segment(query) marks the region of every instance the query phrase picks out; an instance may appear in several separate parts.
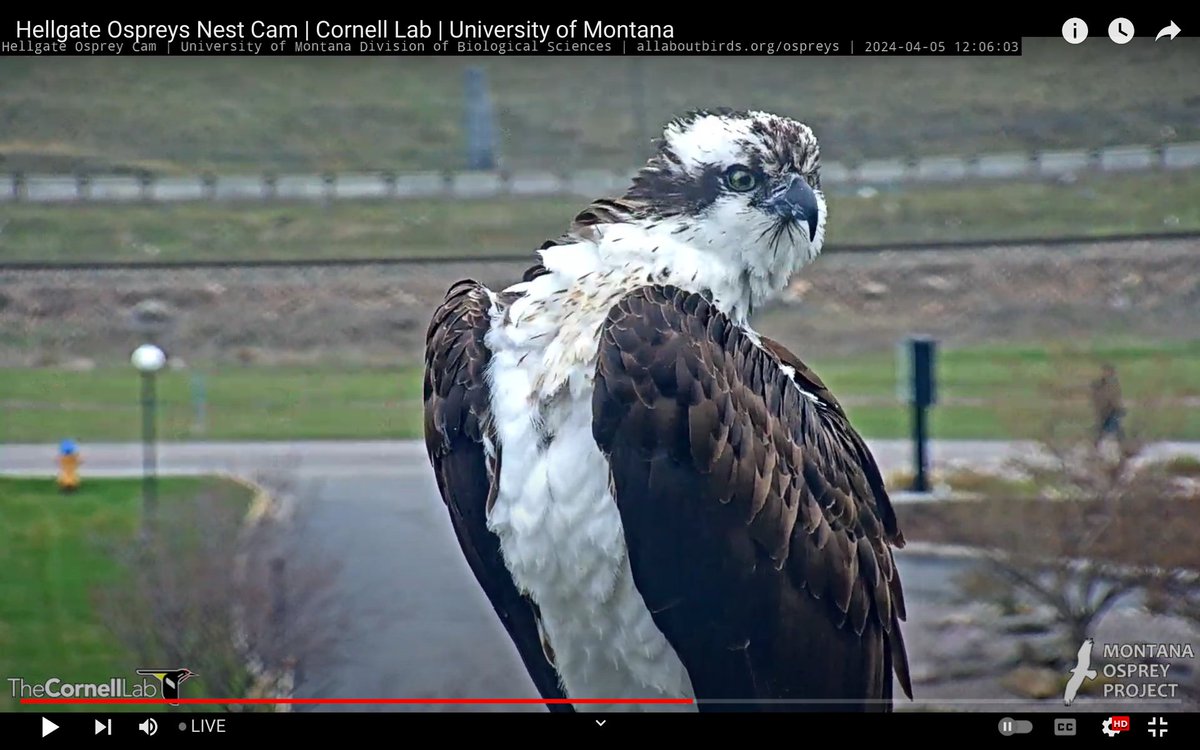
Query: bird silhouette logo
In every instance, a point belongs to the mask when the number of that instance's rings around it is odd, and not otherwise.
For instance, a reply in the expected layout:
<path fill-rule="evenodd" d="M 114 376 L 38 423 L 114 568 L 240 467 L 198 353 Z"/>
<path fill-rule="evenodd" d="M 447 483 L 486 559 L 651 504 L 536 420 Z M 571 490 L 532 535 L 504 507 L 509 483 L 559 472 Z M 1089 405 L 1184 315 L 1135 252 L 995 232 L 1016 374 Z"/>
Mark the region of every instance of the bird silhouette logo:
<path fill-rule="evenodd" d="M 1064 695 L 1064 704 L 1069 707 L 1074 701 L 1078 691 L 1085 681 L 1095 679 L 1097 675 L 1096 671 L 1090 668 L 1091 657 L 1094 643 L 1093 638 L 1086 638 L 1082 644 L 1077 654 L 1077 665 L 1070 671 L 1072 676 L 1067 683 Z"/>
<path fill-rule="evenodd" d="M 137 674 L 145 676 L 152 676 L 160 680 L 162 688 L 162 698 L 167 699 L 170 705 L 177 706 L 178 702 L 169 702 L 173 699 L 177 700 L 180 696 L 180 687 L 182 683 L 197 674 L 186 668 L 178 669 L 137 669 Z"/>

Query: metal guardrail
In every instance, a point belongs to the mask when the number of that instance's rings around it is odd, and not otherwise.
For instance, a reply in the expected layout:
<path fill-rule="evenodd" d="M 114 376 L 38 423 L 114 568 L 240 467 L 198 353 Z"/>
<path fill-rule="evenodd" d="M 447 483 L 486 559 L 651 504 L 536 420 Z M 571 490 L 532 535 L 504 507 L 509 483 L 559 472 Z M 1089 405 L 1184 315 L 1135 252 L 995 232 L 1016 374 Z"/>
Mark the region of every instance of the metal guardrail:
<path fill-rule="evenodd" d="M 153 175 L 29 174 L 0 174 L 0 202 L 73 203 L 163 203 L 203 201 L 406 199 L 586 196 L 602 195 L 623 189 L 633 174 L 631 170 L 586 169 L 563 174 L 545 171 L 488 171 L 379 173 L 159 176 Z M 823 182 L 832 187 L 880 186 L 904 183 L 940 183 L 981 180 L 1057 178 L 1087 172 L 1127 172 L 1200 168 L 1200 141 L 1153 146 L 1124 146 L 1098 149 L 1000 153 L 966 157 L 870 160 L 855 164 L 827 162 L 823 169 Z"/>

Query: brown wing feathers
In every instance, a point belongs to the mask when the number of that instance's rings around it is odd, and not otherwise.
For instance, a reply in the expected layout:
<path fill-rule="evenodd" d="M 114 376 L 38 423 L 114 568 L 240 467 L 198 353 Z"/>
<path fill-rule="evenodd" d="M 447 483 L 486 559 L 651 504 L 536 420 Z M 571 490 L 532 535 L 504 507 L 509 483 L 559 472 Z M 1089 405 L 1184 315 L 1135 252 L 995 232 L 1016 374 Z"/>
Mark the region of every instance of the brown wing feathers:
<path fill-rule="evenodd" d="M 497 537 L 486 528 L 486 512 L 494 498 L 501 455 L 496 441 L 497 455 L 488 457 L 482 440 L 491 434 L 489 397 L 485 373 L 490 355 L 483 342 L 488 326 L 489 297 L 481 286 L 470 279 L 453 284 L 431 321 L 427 334 L 424 386 L 424 428 L 427 452 L 433 466 L 438 488 L 449 512 L 456 536 L 469 566 L 516 647 L 537 689 L 544 698 L 563 699 L 556 672 L 545 653 L 538 626 L 537 607 L 517 590 L 503 562 Z M 550 711 L 572 711 L 570 705 L 550 704 Z"/>
<path fill-rule="evenodd" d="M 903 544 L 876 466 L 827 388 L 801 363 L 772 341 L 764 352 L 702 297 L 668 287 L 647 287 L 633 293 L 613 309 L 602 331 L 593 407 L 595 439 L 609 458 L 635 579 L 658 624 L 683 659 L 700 697 L 751 699 L 846 699 L 845 710 L 890 708 L 892 671 L 911 697 L 899 620 L 903 617 L 902 593 L 888 544 Z M 760 710 L 833 710 L 828 703 L 798 703 L 755 705 Z M 796 368 L 798 382 L 821 400 L 815 404 L 798 391 L 779 368 L 781 358 Z"/>
<path fill-rule="evenodd" d="M 779 342 L 762 336 L 762 343 L 778 360 L 794 369 L 796 383 L 820 400 L 818 411 L 827 410 L 826 420 L 837 426 L 839 469 L 849 469 L 858 482 L 856 489 L 860 497 L 874 497 L 876 513 L 868 513 L 858 517 L 866 534 L 857 541 L 858 556 L 872 589 L 878 592 L 876 600 L 884 630 L 890 630 L 893 617 L 891 610 L 895 608 L 895 619 L 903 620 L 906 616 L 902 590 L 898 576 L 893 573 L 891 555 L 881 548 L 882 541 L 873 543 L 867 539 L 885 539 L 895 548 L 904 548 L 905 540 L 888 497 L 881 474 L 873 457 L 859 434 L 851 428 L 846 414 L 830 390 L 810 368 Z M 885 581 L 893 581 L 890 586 L 880 588 L 877 560 L 884 560 L 888 567 L 883 574 Z M 810 471 L 809 478 L 818 482 L 818 477 Z M 852 471 L 855 465 L 862 472 Z M 906 673 L 901 679 L 908 680 Z"/>

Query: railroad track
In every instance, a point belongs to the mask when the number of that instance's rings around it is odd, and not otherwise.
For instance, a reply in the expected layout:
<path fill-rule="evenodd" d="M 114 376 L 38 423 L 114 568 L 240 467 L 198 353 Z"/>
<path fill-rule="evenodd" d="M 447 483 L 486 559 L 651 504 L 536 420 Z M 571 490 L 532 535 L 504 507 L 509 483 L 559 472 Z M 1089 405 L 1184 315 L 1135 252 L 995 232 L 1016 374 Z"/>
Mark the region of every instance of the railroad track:
<path fill-rule="evenodd" d="M 224 269 L 286 267 L 290 268 L 319 267 L 390 266 L 446 264 L 468 264 L 522 262 L 531 259 L 531 254 L 495 254 L 483 255 L 376 257 L 245 259 L 227 260 L 215 259 L 180 261 L 80 261 L 58 262 L 24 261 L 7 262 L 0 260 L 0 273 L 11 273 L 86 270 L 91 271 L 119 270 L 124 271 L 220 268 Z M 1104 235 L 1065 235 L 1061 236 L 846 244 L 829 244 L 822 254 L 836 254 L 962 250 L 985 248 L 1022 247 L 1064 248 L 1073 246 L 1128 242 L 1162 242 L 1200 239 L 1200 230 L 1185 231 Z"/>

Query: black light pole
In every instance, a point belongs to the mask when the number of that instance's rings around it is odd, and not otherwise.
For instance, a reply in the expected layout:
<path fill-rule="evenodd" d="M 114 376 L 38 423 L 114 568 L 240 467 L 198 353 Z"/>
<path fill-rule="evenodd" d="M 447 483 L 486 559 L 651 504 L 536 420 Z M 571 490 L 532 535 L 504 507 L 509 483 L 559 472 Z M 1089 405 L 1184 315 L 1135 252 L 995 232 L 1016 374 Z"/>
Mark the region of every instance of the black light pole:
<path fill-rule="evenodd" d="M 132 363 L 141 375 L 142 435 L 143 449 L 143 527 L 151 525 L 156 511 L 157 499 L 156 434 L 156 380 L 158 372 L 165 362 L 165 355 L 161 349 L 151 344 L 141 345 L 132 355 Z"/>
<path fill-rule="evenodd" d="M 914 400 L 912 405 L 914 453 L 914 466 L 912 491 L 916 492 L 925 493 L 929 491 L 929 485 L 927 473 L 928 464 L 927 447 L 927 417 L 926 407 Z"/>
<path fill-rule="evenodd" d="M 912 439 L 914 447 L 914 465 L 912 491 L 926 493 L 930 491 L 928 475 L 928 432 L 927 409 L 936 402 L 934 368 L 935 341 L 926 337 L 913 337 L 908 340 L 906 349 L 910 387 L 910 402 L 912 409 Z"/>
<path fill-rule="evenodd" d="M 143 489 L 144 515 L 147 519 L 153 516 L 157 500 L 156 485 L 156 453 L 155 448 L 156 400 L 155 395 L 156 375 L 151 372 L 141 372 L 142 390 L 143 446 Z"/>

